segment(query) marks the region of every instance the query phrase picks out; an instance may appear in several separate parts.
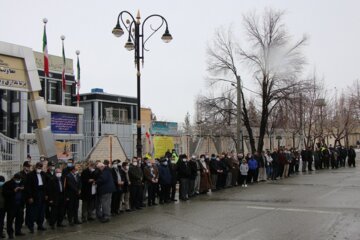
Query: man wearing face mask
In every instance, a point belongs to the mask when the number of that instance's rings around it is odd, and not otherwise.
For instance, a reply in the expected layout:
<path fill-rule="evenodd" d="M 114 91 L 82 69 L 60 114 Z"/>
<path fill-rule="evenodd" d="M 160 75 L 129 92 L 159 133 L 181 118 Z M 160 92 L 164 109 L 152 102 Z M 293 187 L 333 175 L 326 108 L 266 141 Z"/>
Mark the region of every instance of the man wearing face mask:
<path fill-rule="evenodd" d="M 130 206 L 129 201 L 130 197 L 129 186 L 130 182 L 128 172 L 129 169 L 128 162 L 123 162 L 121 166 L 120 172 L 121 178 L 123 182 L 121 199 L 120 208 L 120 212 L 124 211 L 125 208 L 125 211 L 130 212 Z"/>
<path fill-rule="evenodd" d="M 13 224 L 15 219 L 15 236 L 21 236 L 26 235 L 21 232 L 22 225 L 24 220 L 24 206 L 25 202 L 24 195 L 24 184 L 19 173 L 16 173 L 12 179 L 4 183 L 3 188 L 3 195 L 5 199 L 5 209 L 7 216 L 7 232 L 9 239 L 13 239 L 14 233 Z"/>
<path fill-rule="evenodd" d="M 42 171 L 43 165 L 39 162 L 35 164 L 35 169 L 29 173 L 25 181 L 25 192 L 28 211 L 29 215 L 29 219 L 28 226 L 30 233 L 34 233 L 34 222 L 36 222 L 39 231 L 43 231 L 46 230 L 43 225 L 45 212 L 45 202 L 47 198 L 46 193 L 46 189 L 47 179 L 46 174 Z"/>
<path fill-rule="evenodd" d="M 89 162 L 87 168 L 82 171 L 81 177 L 82 189 L 81 193 L 82 205 L 82 221 L 84 222 L 91 221 L 95 220 L 95 212 L 96 190 L 96 174 L 95 163 L 93 162 Z"/>
<path fill-rule="evenodd" d="M 66 165 L 66 169 L 65 167 L 62 172 L 62 176 L 66 177 L 71 171 L 71 170 L 74 165 L 74 160 L 70 158 L 70 160 L 69 158 Z"/>
<path fill-rule="evenodd" d="M 177 161 L 174 155 L 173 157 L 172 155 L 171 160 L 172 161 L 168 160 L 168 163 L 171 175 L 171 180 L 170 193 L 170 197 L 171 201 L 175 202 L 177 201 L 175 198 L 176 190 L 176 186 L 178 181 L 177 166 Z"/>
<path fill-rule="evenodd" d="M 57 224 L 57 227 L 64 227 L 63 222 L 64 215 L 65 209 L 65 197 L 64 184 L 62 176 L 62 172 L 60 168 L 56 168 L 54 171 L 54 175 L 49 178 L 47 186 L 48 203 L 50 208 L 50 211 L 49 224 L 53 230 L 55 228 L 55 224 Z"/>
<path fill-rule="evenodd" d="M 78 166 L 74 165 L 76 166 L 69 167 L 70 173 L 69 172 L 67 176 L 65 176 L 65 188 L 66 208 L 69 224 L 70 226 L 74 226 L 74 224 L 81 224 L 81 223 L 78 218 L 79 199 L 81 194 L 81 182 L 80 178 L 78 174 Z"/>
<path fill-rule="evenodd" d="M 158 187 L 158 177 L 159 179 L 158 167 L 154 164 L 151 163 L 150 160 L 148 160 L 146 161 L 146 165 L 144 168 L 144 176 L 146 184 L 148 187 L 148 206 L 150 206 L 157 205 L 155 201 L 156 194 Z"/>
<path fill-rule="evenodd" d="M 190 166 L 188 162 L 187 155 L 185 154 L 183 154 L 179 156 L 179 160 L 177 163 L 178 176 L 180 180 L 180 190 L 179 195 L 181 200 L 186 201 L 189 199 L 189 181 L 191 174 L 191 170 Z"/>
<path fill-rule="evenodd" d="M 56 179 L 55 172 L 55 163 L 53 162 L 48 162 L 47 165 L 45 173 L 46 173 L 47 181 L 48 182 L 52 181 Z M 50 217 L 51 203 L 50 205 L 48 199 L 46 202 L 45 213 L 45 217 L 48 222 L 50 221 Z M 45 158 L 42 156 L 41 155 L 40 159 L 40 162 L 43 163 L 43 170 L 45 166 L 44 165 Z M 43 160 L 41 160 L 42 159 L 43 157 Z"/>
<path fill-rule="evenodd" d="M 131 209 L 134 210 L 138 209 L 138 210 L 142 209 L 142 193 L 143 177 L 143 173 L 142 169 L 138 166 L 138 162 L 137 158 L 134 158 L 128 172 L 129 176 L 130 184 L 130 201 Z"/>
<path fill-rule="evenodd" d="M 171 202 L 170 201 L 170 188 L 172 180 L 171 177 L 170 166 L 168 166 L 168 162 L 166 158 L 162 158 L 164 159 L 161 159 L 159 169 L 159 182 L 161 187 L 160 196 L 160 204 L 167 203 Z"/>
<path fill-rule="evenodd" d="M 115 187 L 115 192 L 112 193 L 111 208 L 111 214 L 114 215 L 118 215 L 120 212 L 120 203 L 121 199 L 123 182 L 121 176 L 119 167 L 121 166 L 120 164 L 120 160 L 116 159 L 118 160 L 114 160 L 112 164 L 112 170 L 111 168 L 113 180 Z"/>

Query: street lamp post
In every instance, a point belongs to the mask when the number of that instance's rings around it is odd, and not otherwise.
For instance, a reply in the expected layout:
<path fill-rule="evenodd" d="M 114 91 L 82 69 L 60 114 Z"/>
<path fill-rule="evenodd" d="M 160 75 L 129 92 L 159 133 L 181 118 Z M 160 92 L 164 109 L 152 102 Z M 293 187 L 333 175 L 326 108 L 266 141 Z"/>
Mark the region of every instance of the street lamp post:
<path fill-rule="evenodd" d="M 137 152 L 137 157 L 142 157 L 141 125 L 141 84 L 140 59 L 144 65 L 144 50 L 147 50 L 145 46 L 146 42 L 165 24 L 166 29 L 164 33 L 161 38 L 166 44 L 172 40 L 172 35 L 169 33 L 167 20 L 160 15 L 156 14 L 151 15 L 146 18 L 142 24 L 139 20 L 141 19 L 139 10 L 137 14 L 135 19 L 132 14 L 127 11 L 123 11 L 119 13 L 116 26 L 113 28 L 112 32 L 116 37 L 120 37 L 124 34 L 124 30 L 121 26 L 122 24 L 128 33 L 128 39 L 124 47 L 130 51 L 134 50 L 135 63 L 137 71 L 137 136 L 137 142 L 136 146 Z M 144 40 L 144 28 L 146 21 L 151 18 L 160 18 L 161 22 L 158 27 L 154 28 L 151 26 L 152 33 Z M 124 22 L 124 15 L 130 17 L 130 20 L 128 19 Z"/>

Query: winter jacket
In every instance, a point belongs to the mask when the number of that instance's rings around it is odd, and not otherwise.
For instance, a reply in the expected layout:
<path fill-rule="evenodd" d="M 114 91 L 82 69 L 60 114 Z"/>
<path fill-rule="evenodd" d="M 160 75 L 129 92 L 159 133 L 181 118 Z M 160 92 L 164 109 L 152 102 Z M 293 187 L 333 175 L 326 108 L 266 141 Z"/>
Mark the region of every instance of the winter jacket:
<path fill-rule="evenodd" d="M 241 163 L 240 168 L 241 175 L 245 175 L 245 177 L 248 173 L 249 169 L 249 167 L 247 163 L 243 164 L 242 165 Z"/>

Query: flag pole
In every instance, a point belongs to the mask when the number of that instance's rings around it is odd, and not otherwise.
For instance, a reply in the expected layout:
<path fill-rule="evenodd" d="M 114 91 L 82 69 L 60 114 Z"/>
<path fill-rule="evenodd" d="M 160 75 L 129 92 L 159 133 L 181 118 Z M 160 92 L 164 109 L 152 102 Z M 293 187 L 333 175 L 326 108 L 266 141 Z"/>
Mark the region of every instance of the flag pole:
<path fill-rule="evenodd" d="M 47 78 L 49 74 L 49 66 L 48 53 L 47 42 L 46 29 L 46 25 L 48 21 L 48 19 L 47 18 L 43 18 L 44 27 L 43 38 L 43 43 L 44 67 L 44 97 L 45 103 L 47 103 L 47 99 L 48 95 L 47 90 Z"/>
<path fill-rule="evenodd" d="M 66 83 L 65 73 L 66 65 L 66 61 L 64 48 L 64 44 L 65 36 L 63 35 L 61 35 L 62 45 L 62 52 L 63 60 L 62 77 L 62 104 L 64 107 L 65 103 L 65 99 Z"/>
<path fill-rule="evenodd" d="M 77 85 L 76 83 L 77 87 L 77 107 L 79 107 L 80 95 L 79 91 L 80 89 L 80 66 L 79 57 L 80 51 L 78 50 L 76 50 L 77 60 Z"/>

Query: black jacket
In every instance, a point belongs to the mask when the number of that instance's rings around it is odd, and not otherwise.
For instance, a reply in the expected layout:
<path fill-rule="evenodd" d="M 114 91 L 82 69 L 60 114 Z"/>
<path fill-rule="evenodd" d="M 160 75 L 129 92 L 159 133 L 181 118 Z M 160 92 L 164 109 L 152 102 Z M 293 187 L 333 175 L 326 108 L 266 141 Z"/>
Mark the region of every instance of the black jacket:
<path fill-rule="evenodd" d="M 113 168 L 111 169 L 112 175 L 112 176 L 114 184 L 116 191 L 121 191 L 122 189 L 122 185 L 121 187 L 118 183 L 118 181 L 123 181 L 120 173 L 120 169 L 118 167 L 117 169 Z M 116 170 L 118 170 L 120 177 L 120 179 L 118 179 L 118 174 L 117 176 Z"/>
<path fill-rule="evenodd" d="M 72 199 L 81 197 L 80 196 L 81 186 L 81 180 L 79 176 L 77 175 L 74 176 L 71 172 L 65 177 L 65 194 L 66 198 Z"/>
<path fill-rule="evenodd" d="M 38 179 L 37 174 L 35 169 L 34 171 L 30 172 L 26 177 L 24 185 L 25 191 L 25 199 L 27 200 L 32 199 L 35 201 L 45 201 L 45 194 L 44 195 L 43 194 L 43 199 L 37 199 L 38 195 L 37 194 L 39 190 L 38 187 L 39 182 Z M 46 193 L 47 178 L 46 173 L 42 171 L 40 174 L 43 184 L 42 188 L 44 192 Z"/>
<path fill-rule="evenodd" d="M 81 199 L 86 201 L 87 200 L 91 199 L 92 195 L 92 188 L 93 182 L 89 183 L 89 180 L 92 179 L 96 180 L 96 171 L 91 172 L 88 167 L 82 171 L 81 176 L 82 189 L 81 190 Z"/>
<path fill-rule="evenodd" d="M 52 202 L 53 205 L 57 205 L 59 204 L 59 200 L 63 198 L 65 195 L 64 183 L 63 178 L 58 179 L 56 176 L 49 176 L 48 180 L 47 189 L 48 203 Z M 61 189 L 60 187 L 61 184 Z"/>
<path fill-rule="evenodd" d="M 129 189 L 127 188 L 129 187 L 128 174 L 122 169 L 120 169 L 120 172 L 121 178 L 124 183 L 122 187 L 122 191 L 125 193 L 128 192 Z"/>
<path fill-rule="evenodd" d="M 186 178 L 190 178 L 191 176 L 191 170 L 189 162 L 184 162 L 183 160 L 179 160 L 177 163 L 178 177 L 179 179 Z"/>
<path fill-rule="evenodd" d="M 5 202 L 5 211 L 13 211 L 15 207 L 17 207 L 15 199 L 16 195 L 15 191 L 14 191 L 16 187 L 24 187 L 22 180 L 18 186 L 13 179 L 10 180 L 4 183 L 3 188 L 3 194 Z M 21 190 L 21 194 L 20 207 L 25 207 L 24 206 L 25 202 L 25 197 L 24 190 Z"/>

